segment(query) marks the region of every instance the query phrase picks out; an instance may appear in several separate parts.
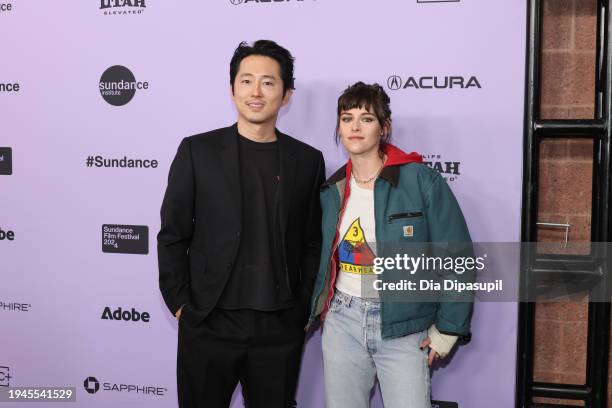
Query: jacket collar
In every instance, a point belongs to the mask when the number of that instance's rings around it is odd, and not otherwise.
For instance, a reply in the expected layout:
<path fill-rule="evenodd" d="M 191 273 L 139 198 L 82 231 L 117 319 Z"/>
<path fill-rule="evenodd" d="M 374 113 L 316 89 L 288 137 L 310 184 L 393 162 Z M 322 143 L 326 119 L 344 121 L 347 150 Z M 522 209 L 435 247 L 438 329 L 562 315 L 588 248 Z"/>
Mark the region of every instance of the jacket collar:
<path fill-rule="evenodd" d="M 406 153 L 397 147 L 391 144 L 387 144 L 384 148 L 384 152 L 387 158 L 379 177 L 383 178 L 396 187 L 398 183 L 399 177 L 400 166 L 404 164 L 415 162 L 416 163 L 423 163 L 422 156 L 416 152 Z M 352 166 L 350 158 L 347 163 L 335 172 L 323 185 L 323 187 L 328 187 L 337 183 L 350 177 Z"/>
<path fill-rule="evenodd" d="M 221 141 L 220 149 L 224 149 L 238 149 L 238 144 L 237 144 L 239 135 L 237 123 L 234 124 L 224 129 L 226 136 Z M 275 129 L 276 136 L 280 146 L 280 148 L 288 152 L 295 153 L 296 149 L 289 136 L 281 132 L 277 129 Z"/>

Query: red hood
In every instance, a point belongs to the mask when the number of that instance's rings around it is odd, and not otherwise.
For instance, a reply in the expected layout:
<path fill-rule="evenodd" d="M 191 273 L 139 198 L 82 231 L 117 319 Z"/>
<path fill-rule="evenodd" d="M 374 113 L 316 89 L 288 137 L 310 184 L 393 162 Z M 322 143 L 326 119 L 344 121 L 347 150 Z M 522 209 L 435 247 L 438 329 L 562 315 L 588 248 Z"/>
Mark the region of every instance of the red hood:
<path fill-rule="evenodd" d="M 423 163 L 422 156 L 416 152 L 406 153 L 397 147 L 391 144 L 387 143 L 384 148 L 384 152 L 387 157 L 387 159 L 384 164 L 384 168 L 385 167 L 400 165 L 414 162 L 417 163 Z M 346 180 L 350 180 L 350 177 L 352 169 L 352 163 L 350 159 L 349 160 L 346 167 Z"/>
<path fill-rule="evenodd" d="M 422 156 L 416 152 L 406 153 L 397 147 L 391 144 L 386 144 L 383 152 L 387 155 L 387 159 L 384 165 L 384 167 L 392 166 L 396 165 L 400 165 L 413 162 L 418 163 L 423 163 Z"/>

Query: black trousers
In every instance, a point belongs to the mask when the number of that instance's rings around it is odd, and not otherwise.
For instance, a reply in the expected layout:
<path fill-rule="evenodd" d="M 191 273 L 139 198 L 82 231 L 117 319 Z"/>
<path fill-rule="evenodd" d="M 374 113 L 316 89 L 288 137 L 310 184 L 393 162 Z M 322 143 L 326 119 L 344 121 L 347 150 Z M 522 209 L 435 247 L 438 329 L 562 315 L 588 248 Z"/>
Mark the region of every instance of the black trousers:
<path fill-rule="evenodd" d="M 304 322 L 300 313 L 293 309 L 268 312 L 249 310 L 230 310 L 214 309 L 198 327 L 191 327 L 180 318 L 177 361 L 177 379 L 179 404 L 180 408 L 226 408 L 230 405 L 232 394 L 240 381 L 247 408 L 286 408 L 293 407 L 299 372 L 305 334 L 303 330 Z"/>

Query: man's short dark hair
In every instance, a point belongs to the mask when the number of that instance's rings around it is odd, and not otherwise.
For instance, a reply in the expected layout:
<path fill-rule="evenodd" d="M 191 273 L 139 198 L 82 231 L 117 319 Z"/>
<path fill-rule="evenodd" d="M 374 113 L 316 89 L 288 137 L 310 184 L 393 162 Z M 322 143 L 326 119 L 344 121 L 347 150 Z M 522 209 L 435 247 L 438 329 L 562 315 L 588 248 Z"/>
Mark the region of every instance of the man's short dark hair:
<path fill-rule="evenodd" d="M 271 40 L 258 40 L 251 46 L 246 42 L 241 42 L 235 50 L 230 63 L 230 83 L 233 91 L 235 78 L 238 72 L 241 61 L 245 58 L 252 55 L 257 55 L 269 57 L 275 60 L 280 66 L 281 77 L 283 82 L 283 96 L 289 90 L 294 90 L 294 58 L 289 51 Z"/>

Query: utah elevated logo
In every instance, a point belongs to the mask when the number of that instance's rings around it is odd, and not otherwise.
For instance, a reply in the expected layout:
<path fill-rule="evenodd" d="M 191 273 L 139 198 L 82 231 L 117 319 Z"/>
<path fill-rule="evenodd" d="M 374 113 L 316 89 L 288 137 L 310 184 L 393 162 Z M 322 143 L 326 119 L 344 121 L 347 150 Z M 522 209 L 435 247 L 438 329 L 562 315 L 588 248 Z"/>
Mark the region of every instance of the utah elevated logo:
<path fill-rule="evenodd" d="M 146 7 L 145 0 L 100 0 L 100 10 L 103 10 L 104 15 L 118 15 L 137 14 L 141 14 Z"/>

